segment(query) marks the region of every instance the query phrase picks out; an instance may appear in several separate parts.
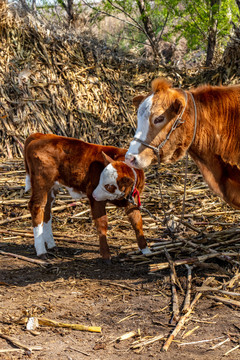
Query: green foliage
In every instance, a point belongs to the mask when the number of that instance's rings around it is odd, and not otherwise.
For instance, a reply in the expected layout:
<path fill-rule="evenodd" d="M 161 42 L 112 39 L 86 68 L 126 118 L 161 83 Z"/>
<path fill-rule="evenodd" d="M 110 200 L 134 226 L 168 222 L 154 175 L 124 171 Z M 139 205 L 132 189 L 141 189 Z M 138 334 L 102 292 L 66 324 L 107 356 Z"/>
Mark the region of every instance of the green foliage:
<path fill-rule="evenodd" d="M 178 41 L 182 37 L 186 37 L 189 50 L 195 50 L 197 49 L 206 50 L 209 31 L 215 22 L 217 25 L 217 41 L 218 47 L 224 46 L 228 40 L 232 27 L 231 21 L 236 22 L 237 20 L 238 9 L 235 0 L 216 0 L 212 7 L 212 0 L 161 0 L 145 1 L 146 11 L 144 15 L 149 17 L 151 21 L 155 35 L 161 34 L 166 18 L 167 22 L 163 35 L 163 39 L 170 41 L 174 36 L 174 41 Z M 107 13 L 116 15 L 123 14 L 128 22 L 133 22 L 130 17 L 142 25 L 143 15 L 140 14 L 137 4 L 137 0 L 120 0 L 114 1 L 102 0 L 97 7 Z M 125 24 L 125 37 L 130 36 L 132 41 L 136 41 L 135 46 L 140 47 L 146 40 L 146 35 L 135 28 Z M 126 14 L 130 14 L 128 18 Z"/>
<path fill-rule="evenodd" d="M 217 38 L 218 46 L 225 45 L 232 28 L 231 21 L 237 21 L 237 17 L 238 9 L 234 0 L 220 0 L 211 7 L 211 0 L 197 0 L 193 1 L 189 0 L 185 0 L 178 3 L 183 5 L 183 8 L 178 10 L 178 15 L 181 20 L 178 23 L 176 27 L 177 31 L 181 32 L 181 36 L 183 36 L 187 39 L 189 48 L 194 49 L 200 48 L 204 50 L 206 49 L 209 30 L 216 19 L 217 22 Z"/>

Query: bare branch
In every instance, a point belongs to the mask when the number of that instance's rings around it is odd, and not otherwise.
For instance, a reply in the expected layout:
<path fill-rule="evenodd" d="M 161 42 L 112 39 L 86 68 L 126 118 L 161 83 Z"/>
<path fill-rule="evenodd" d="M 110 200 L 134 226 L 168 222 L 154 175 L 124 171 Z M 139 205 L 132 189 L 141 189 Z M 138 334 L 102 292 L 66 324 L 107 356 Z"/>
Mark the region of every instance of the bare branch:
<path fill-rule="evenodd" d="M 89 3 L 84 0 L 83 1 L 83 3 L 87 6 L 96 11 L 105 15 L 116 19 L 122 22 L 132 26 L 136 28 L 141 31 L 143 31 L 140 25 L 136 22 L 136 24 L 134 24 L 124 19 L 122 19 L 114 15 L 99 9 L 94 6 L 90 5 Z"/>

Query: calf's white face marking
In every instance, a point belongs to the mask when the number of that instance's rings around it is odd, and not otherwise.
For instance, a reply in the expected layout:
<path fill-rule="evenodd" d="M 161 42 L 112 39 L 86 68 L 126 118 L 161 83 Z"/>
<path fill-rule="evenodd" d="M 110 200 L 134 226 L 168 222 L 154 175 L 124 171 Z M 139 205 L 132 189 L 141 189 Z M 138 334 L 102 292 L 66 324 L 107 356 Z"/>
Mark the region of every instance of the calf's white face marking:
<path fill-rule="evenodd" d="M 99 184 L 98 185 L 95 189 L 92 194 L 93 198 L 98 201 L 113 200 L 117 199 L 123 196 L 123 194 L 119 189 L 117 183 L 118 174 L 117 170 L 113 167 L 111 163 L 105 167 L 100 176 Z M 106 189 L 112 187 L 110 188 L 114 189 L 113 192 L 110 192 Z"/>
<path fill-rule="evenodd" d="M 145 141 L 147 137 L 149 130 L 149 120 L 151 112 L 151 110 L 153 102 L 153 94 L 149 96 L 140 104 L 138 111 L 137 117 L 138 121 L 137 129 L 134 137 L 142 140 Z M 145 167 L 149 165 L 149 164 L 142 163 L 144 162 L 140 159 L 139 153 L 139 149 L 141 145 L 142 144 L 136 141 L 137 140 L 132 140 L 130 144 L 129 148 L 125 156 L 126 162 L 126 163 L 131 166 L 134 164 L 131 164 L 130 160 L 133 155 L 135 156 L 136 162 L 137 163 L 141 164 L 141 167 Z M 138 167 L 140 166 L 135 166 Z"/>

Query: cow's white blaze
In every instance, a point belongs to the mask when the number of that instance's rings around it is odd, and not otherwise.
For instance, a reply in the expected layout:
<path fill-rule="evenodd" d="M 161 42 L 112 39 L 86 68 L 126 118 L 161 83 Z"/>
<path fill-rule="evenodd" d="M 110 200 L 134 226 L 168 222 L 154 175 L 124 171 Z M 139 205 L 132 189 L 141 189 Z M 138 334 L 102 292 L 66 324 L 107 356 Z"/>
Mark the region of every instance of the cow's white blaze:
<path fill-rule="evenodd" d="M 140 104 L 138 111 L 137 117 L 137 121 L 138 119 L 137 129 L 134 137 L 142 140 L 145 141 L 149 130 L 149 116 L 150 118 L 152 104 L 153 94 L 149 96 Z M 130 144 L 130 145 L 129 149 L 127 153 L 137 154 L 139 148 L 141 144 L 135 140 L 133 140 Z"/>
<path fill-rule="evenodd" d="M 101 174 L 98 186 L 95 189 L 92 194 L 95 200 L 100 201 L 110 200 L 114 200 L 119 198 L 123 195 L 121 191 L 119 189 L 117 183 L 118 174 L 117 170 L 113 167 L 111 163 L 104 168 L 104 169 Z M 111 186 L 112 185 L 116 187 L 114 193 L 110 193 L 105 187 L 107 185 Z"/>
<path fill-rule="evenodd" d="M 38 225 L 39 226 L 33 228 L 34 238 L 34 243 L 37 255 L 38 256 L 46 253 L 47 252 L 45 246 L 45 244 L 43 236 L 43 225 L 42 223 Z"/>
<path fill-rule="evenodd" d="M 153 101 L 153 94 L 149 96 L 140 104 L 138 111 L 137 117 L 137 121 L 138 119 L 137 129 L 134 137 L 142 140 L 145 141 L 148 133 L 149 131 L 149 118 L 151 113 L 151 109 Z M 128 165 L 132 166 L 132 165 L 130 161 L 133 155 L 136 160 L 136 162 L 140 163 L 141 162 L 139 156 L 139 149 L 141 145 L 141 143 L 135 140 L 132 140 L 130 144 L 129 148 L 125 156 L 126 162 Z M 146 165 L 142 166 L 145 167 Z"/>

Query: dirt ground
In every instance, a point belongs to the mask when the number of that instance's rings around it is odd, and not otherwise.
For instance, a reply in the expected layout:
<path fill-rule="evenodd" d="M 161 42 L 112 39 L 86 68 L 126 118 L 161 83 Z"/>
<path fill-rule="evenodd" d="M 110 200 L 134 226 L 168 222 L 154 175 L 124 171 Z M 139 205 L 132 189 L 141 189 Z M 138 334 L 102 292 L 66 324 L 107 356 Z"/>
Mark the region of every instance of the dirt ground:
<path fill-rule="evenodd" d="M 0 332 L 15 339 L 29 347 L 40 346 L 41 350 L 22 351 L 10 341 L 0 337 L 0 349 L 18 350 L 0 354 L 0 359 L 30 359 L 52 360 L 89 359 L 93 360 L 138 359 L 187 359 L 191 360 L 204 359 L 222 359 L 224 354 L 239 344 L 240 338 L 240 316 L 239 307 L 224 304 L 211 298 L 204 293 L 188 320 L 171 345 L 168 352 L 161 352 L 162 346 L 176 324 L 174 321 L 170 323 L 172 311 L 172 295 L 168 268 L 154 273 L 149 273 L 149 263 L 138 263 L 128 258 L 126 254 L 131 248 L 136 249 L 134 233 L 129 226 L 122 210 L 109 209 L 109 232 L 108 239 L 113 257 L 112 266 L 107 266 L 100 261 L 98 243 L 95 230 L 89 215 L 87 201 L 81 205 L 68 207 L 53 214 L 53 229 L 58 247 L 58 253 L 51 255 L 47 267 L 5 255 L 0 256 Z M 24 177 L 23 165 L 21 161 L 2 165 L 0 185 L 0 232 L 0 250 L 36 259 L 33 243 L 31 221 L 29 217 L 3 223 L 7 219 L 14 219 L 28 214 L 27 205 L 28 195 L 23 193 Z M 226 262 L 213 259 L 204 267 L 196 266 L 193 270 L 192 299 L 196 293 L 196 287 L 201 285 L 208 276 L 215 277 L 211 286 L 216 287 L 228 282 L 236 272 L 236 267 Z M 40 325 L 35 331 L 26 331 L 26 325 L 20 322 L 27 317 L 42 317 L 64 323 L 101 327 L 101 333 L 46 326 Z M 163 228 L 148 220 L 144 227 L 146 237 L 151 241 L 159 240 L 163 234 Z M 185 266 L 178 266 L 176 270 L 184 293 L 187 285 L 187 272 Z M 71 204 L 70 198 L 63 193 L 55 206 Z M 162 253 L 151 258 L 151 263 L 166 262 L 166 257 Z M 233 360 L 240 358 L 239 347 L 224 357 Z M 148 344 L 141 344 L 140 340 L 153 340 L 158 335 L 162 335 L 161 339 Z M 118 339 L 123 335 L 133 331 L 136 335 L 126 340 Z M 182 258 L 182 252 L 170 253 L 174 259 Z M 185 297 L 178 288 L 180 306 Z M 210 349 L 215 345 L 224 341 L 223 345 Z M 83 211 L 83 215 L 75 216 Z M 220 218 L 218 222 L 227 220 Z"/>

